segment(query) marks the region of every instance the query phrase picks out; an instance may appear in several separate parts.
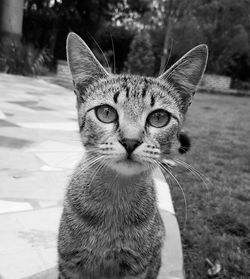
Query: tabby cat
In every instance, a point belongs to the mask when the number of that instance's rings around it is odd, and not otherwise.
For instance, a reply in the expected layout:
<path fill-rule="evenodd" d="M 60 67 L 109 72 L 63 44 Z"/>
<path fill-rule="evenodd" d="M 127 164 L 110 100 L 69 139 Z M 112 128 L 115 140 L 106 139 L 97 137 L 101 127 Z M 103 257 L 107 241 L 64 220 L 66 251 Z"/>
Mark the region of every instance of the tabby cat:
<path fill-rule="evenodd" d="M 85 150 L 82 160 L 76 168 L 67 189 L 60 225 L 58 242 L 59 268 L 59 279 L 156 279 L 161 263 L 161 249 L 165 235 L 165 230 L 157 205 L 156 194 L 151 171 L 159 167 L 163 158 L 172 158 L 178 151 L 180 144 L 178 138 L 185 114 L 204 71 L 207 59 L 207 45 L 200 45 L 192 49 L 168 70 L 157 78 L 139 76 L 127 74 L 119 75 L 109 73 L 102 67 L 84 41 L 74 33 L 70 33 L 67 39 L 67 57 L 70 70 L 72 75 L 77 102 L 78 118 L 81 140 Z"/>

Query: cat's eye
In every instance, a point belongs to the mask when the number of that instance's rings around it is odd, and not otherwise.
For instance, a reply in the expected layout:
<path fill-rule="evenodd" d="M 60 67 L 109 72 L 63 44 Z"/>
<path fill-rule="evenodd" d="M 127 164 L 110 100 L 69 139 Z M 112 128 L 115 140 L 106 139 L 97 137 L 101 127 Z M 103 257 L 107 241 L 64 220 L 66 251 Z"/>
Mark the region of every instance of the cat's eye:
<path fill-rule="evenodd" d="M 160 110 L 156 110 L 149 114 L 147 118 L 147 123 L 152 126 L 158 128 L 164 127 L 165 126 L 169 123 L 170 119 L 170 113 L 162 109 L 158 109 Z"/>
<path fill-rule="evenodd" d="M 115 122 L 118 118 L 118 116 L 116 110 L 112 107 L 108 105 L 102 105 L 97 107 L 96 106 L 95 111 L 96 117 L 102 122 L 106 123 L 110 123 Z"/>

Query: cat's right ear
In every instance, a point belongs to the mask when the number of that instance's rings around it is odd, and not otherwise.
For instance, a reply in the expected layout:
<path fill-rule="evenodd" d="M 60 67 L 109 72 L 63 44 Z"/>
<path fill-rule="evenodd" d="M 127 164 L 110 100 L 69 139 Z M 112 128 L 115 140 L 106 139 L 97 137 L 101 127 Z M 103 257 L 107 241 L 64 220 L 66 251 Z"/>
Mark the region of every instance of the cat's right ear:
<path fill-rule="evenodd" d="M 176 89 L 176 93 L 180 96 L 180 105 L 186 110 L 189 105 L 196 90 L 201 80 L 205 70 L 207 62 L 208 54 L 208 48 L 205 44 L 201 44 L 192 49 L 188 52 L 172 66 L 164 73 L 157 78 L 171 84 Z"/>
<path fill-rule="evenodd" d="M 75 86 L 80 85 L 81 87 L 85 87 L 91 83 L 100 79 L 106 78 L 110 75 L 104 68 L 96 58 L 92 52 L 83 40 L 75 33 L 71 32 L 67 38 L 67 43 L 66 47 L 67 51 L 67 59 L 70 70 Z"/>

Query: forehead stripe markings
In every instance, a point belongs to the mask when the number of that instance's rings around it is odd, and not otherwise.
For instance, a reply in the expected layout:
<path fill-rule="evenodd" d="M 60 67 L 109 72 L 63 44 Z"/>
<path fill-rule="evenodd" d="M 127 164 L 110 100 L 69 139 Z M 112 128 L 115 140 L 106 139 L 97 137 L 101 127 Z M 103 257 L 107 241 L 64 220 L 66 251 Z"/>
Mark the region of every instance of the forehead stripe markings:
<path fill-rule="evenodd" d="M 126 86 L 126 98 L 129 98 L 129 88 L 130 87 Z"/>
<path fill-rule="evenodd" d="M 115 103 L 117 104 L 119 95 L 121 93 L 118 91 L 114 94 L 113 98 Z"/>
<path fill-rule="evenodd" d="M 155 99 L 153 95 L 151 95 L 151 104 L 150 102 L 151 107 L 153 107 L 155 103 Z"/>
<path fill-rule="evenodd" d="M 129 92 L 130 88 L 129 88 L 127 83 L 128 81 L 127 77 L 125 77 L 127 76 L 123 77 L 123 87 L 125 88 L 126 92 L 126 98 L 130 97 L 129 96 Z"/>
<path fill-rule="evenodd" d="M 148 88 L 148 82 L 146 78 L 144 80 L 144 86 L 142 90 L 142 97 L 143 99 L 146 95 L 146 92 Z"/>

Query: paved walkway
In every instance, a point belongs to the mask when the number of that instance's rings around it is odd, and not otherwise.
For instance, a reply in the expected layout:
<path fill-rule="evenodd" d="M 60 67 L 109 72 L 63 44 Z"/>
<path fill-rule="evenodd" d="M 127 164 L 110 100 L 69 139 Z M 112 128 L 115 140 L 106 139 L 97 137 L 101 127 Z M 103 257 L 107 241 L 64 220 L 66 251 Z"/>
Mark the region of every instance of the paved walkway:
<path fill-rule="evenodd" d="M 65 88 L 36 79 L 0 74 L 0 208 L 0 278 L 9 279 L 34 278 L 57 279 L 56 264 L 57 260 L 56 249 L 57 232 L 65 187 L 74 166 L 79 160 L 83 152 L 79 138 L 76 117 L 74 94 Z M 167 230 L 167 239 L 163 254 L 163 266 L 159 279 L 182 278 L 182 257 L 178 227 L 174 214 L 168 187 L 158 172 L 156 176 L 159 200 Z"/>

